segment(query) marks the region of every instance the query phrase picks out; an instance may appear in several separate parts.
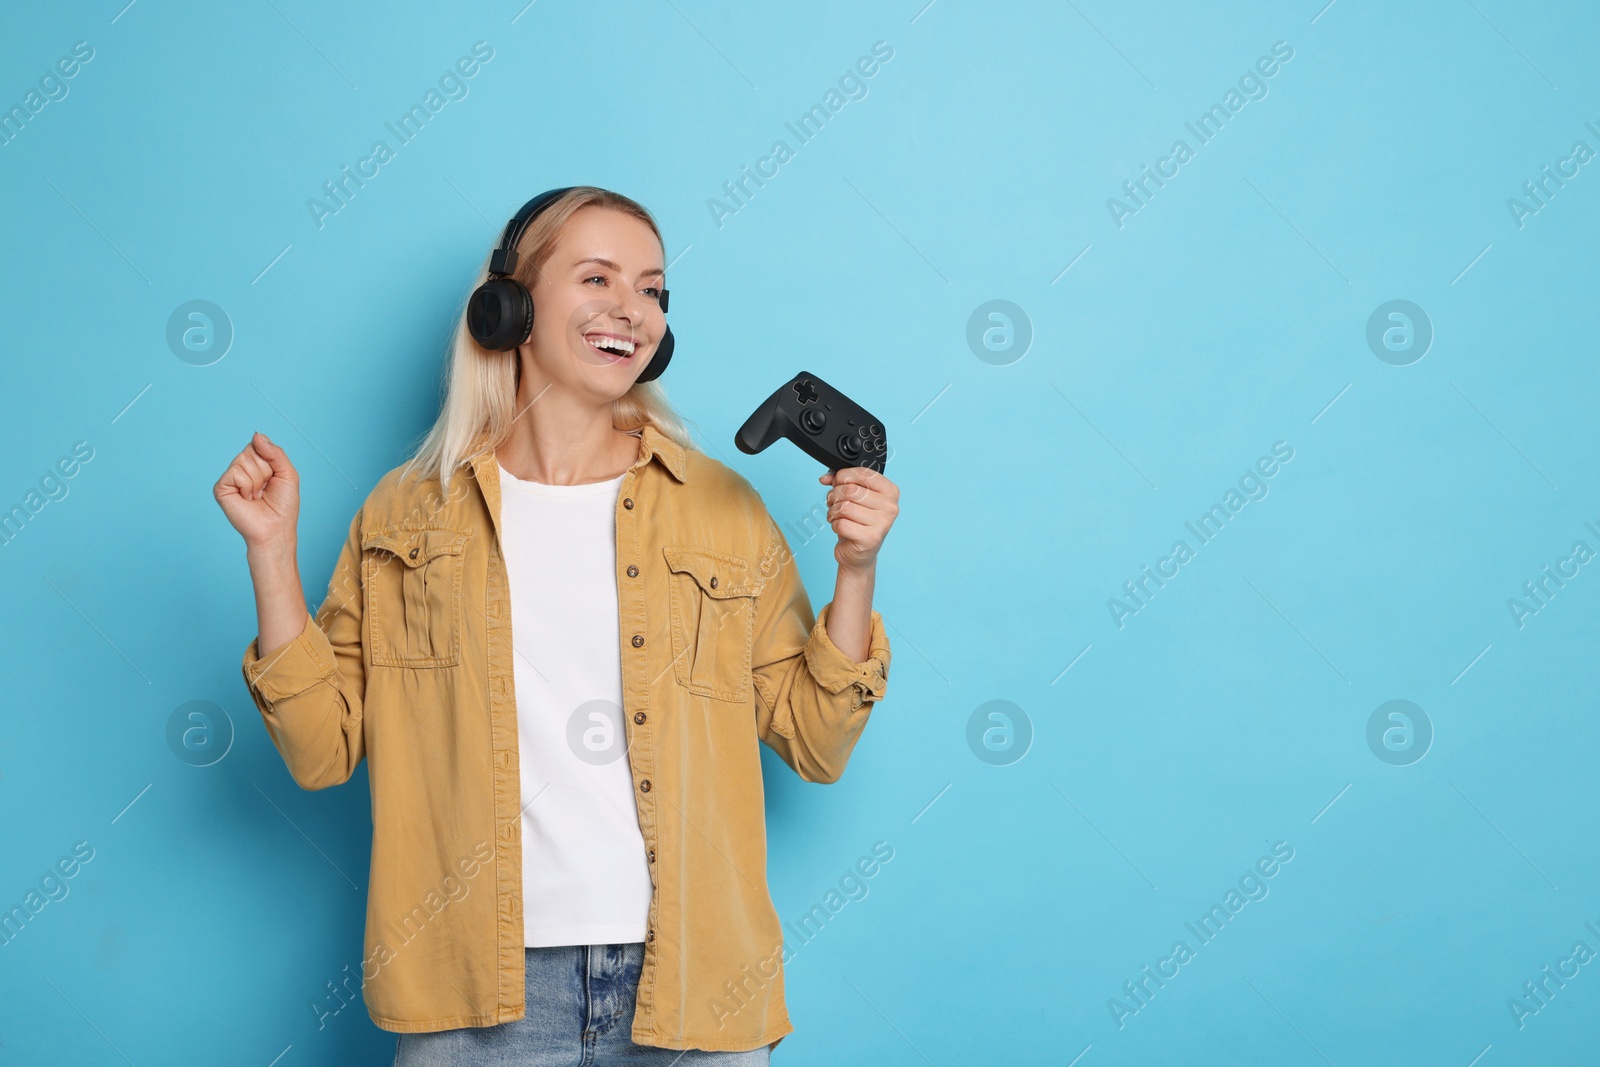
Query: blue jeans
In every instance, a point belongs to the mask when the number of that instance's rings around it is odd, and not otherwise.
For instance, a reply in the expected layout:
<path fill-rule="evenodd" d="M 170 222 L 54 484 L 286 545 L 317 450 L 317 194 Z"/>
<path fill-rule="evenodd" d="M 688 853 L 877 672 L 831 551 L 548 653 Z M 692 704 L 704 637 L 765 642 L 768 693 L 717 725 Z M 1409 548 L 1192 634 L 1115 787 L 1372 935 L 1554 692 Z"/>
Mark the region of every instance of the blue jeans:
<path fill-rule="evenodd" d="M 767 1067 L 771 1047 L 742 1052 L 679 1050 L 634 1044 L 630 1037 L 643 959 L 643 942 L 623 944 L 526 948 L 526 1018 L 487 1027 L 399 1035 L 394 1067 L 489 1067 L 495 1065 L 526 1067 L 608 1067 L 613 1064 L 634 1067 L 691 1067 L 714 1064 L 720 1067 Z"/>

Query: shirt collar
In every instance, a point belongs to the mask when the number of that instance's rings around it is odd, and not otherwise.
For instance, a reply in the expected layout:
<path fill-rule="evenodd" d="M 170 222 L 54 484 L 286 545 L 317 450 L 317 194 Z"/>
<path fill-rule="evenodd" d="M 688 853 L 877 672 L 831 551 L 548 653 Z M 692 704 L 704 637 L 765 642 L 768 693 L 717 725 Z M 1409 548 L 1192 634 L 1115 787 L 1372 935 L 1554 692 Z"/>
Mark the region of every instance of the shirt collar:
<path fill-rule="evenodd" d="M 657 458 L 679 483 L 686 481 L 686 452 L 683 446 L 657 428 L 653 423 L 646 422 L 641 429 L 641 445 L 640 460 L 634 466 L 641 466 L 652 457 Z M 471 457 L 470 464 L 481 482 L 488 470 L 497 464 L 493 447 L 486 447 Z M 498 471 L 494 473 L 498 482 Z"/>
<path fill-rule="evenodd" d="M 682 445 L 661 431 L 652 423 L 646 422 L 642 429 L 642 438 L 643 450 L 659 459 L 679 483 L 684 482 L 686 477 L 686 451 Z"/>

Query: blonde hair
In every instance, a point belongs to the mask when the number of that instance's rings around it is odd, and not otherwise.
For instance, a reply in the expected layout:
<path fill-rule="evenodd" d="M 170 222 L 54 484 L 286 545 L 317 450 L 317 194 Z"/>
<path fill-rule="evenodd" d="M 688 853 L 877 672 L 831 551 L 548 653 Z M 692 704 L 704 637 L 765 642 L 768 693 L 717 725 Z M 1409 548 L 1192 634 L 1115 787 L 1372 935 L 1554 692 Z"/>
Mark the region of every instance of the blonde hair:
<path fill-rule="evenodd" d="M 439 415 L 404 466 L 402 478 L 411 473 L 437 476 L 445 493 L 454 472 L 480 451 L 500 445 L 509 437 L 515 418 L 520 359 L 516 351 L 502 352 L 485 349 L 476 342 L 467 328 L 465 310 L 472 291 L 488 280 L 489 259 L 502 234 L 497 234 L 472 284 L 456 310 L 456 324 L 443 372 L 444 387 Z M 512 276 L 531 291 L 566 222 L 580 208 L 595 206 L 614 209 L 645 222 L 661 241 L 660 229 L 646 208 L 626 196 L 593 186 L 576 186 L 551 203 L 527 228 L 518 245 L 518 262 Z M 613 427 L 630 432 L 649 423 L 686 448 L 695 448 L 684 420 L 673 408 L 658 380 L 635 384 L 612 404 Z"/>

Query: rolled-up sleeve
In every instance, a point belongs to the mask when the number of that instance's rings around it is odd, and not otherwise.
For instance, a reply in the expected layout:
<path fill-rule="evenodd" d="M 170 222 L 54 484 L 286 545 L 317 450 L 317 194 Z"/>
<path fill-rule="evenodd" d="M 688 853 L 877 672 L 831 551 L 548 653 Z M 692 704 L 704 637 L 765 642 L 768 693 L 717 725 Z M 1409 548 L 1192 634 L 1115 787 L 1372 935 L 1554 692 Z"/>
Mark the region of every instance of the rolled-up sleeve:
<path fill-rule="evenodd" d="M 326 598 L 315 616 L 307 614 L 301 634 L 268 657 L 261 657 L 258 637 L 246 648 L 241 665 L 243 678 L 271 738 L 296 783 L 306 790 L 324 789 L 347 781 L 364 756 L 362 714 L 365 674 L 363 659 L 360 527 L 361 514 L 358 510 L 331 577 Z"/>
<path fill-rule="evenodd" d="M 806 781 L 828 783 L 839 780 L 875 703 L 885 696 L 891 649 L 880 612 L 872 611 L 868 659 L 858 663 L 843 653 L 828 636 L 826 625 L 832 602 L 815 617 L 785 536 L 769 516 L 768 546 L 761 561 L 764 589 L 757 599 L 752 658 L 754 686 L 758 696 L 757 723 L 759 737 Z"/>

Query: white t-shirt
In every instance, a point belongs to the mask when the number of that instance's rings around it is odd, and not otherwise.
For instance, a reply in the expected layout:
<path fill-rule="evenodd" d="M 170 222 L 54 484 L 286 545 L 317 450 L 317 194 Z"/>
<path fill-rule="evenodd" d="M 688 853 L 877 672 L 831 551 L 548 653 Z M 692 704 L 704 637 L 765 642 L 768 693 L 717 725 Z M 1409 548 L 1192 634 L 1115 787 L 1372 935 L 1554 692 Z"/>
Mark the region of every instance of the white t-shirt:
<path fill-rule="evenodd" d="M 502 536 L 510 590 L 521 779 L 525 946 L 556 946 L 644 942 L 652 887 L 638 815 L 622 717 L 621 653 L 615 547 L 615 507 L 624 475 L 604 482 L 570 486 L 548 485 L 518 479 L 500 467 Z"/>

